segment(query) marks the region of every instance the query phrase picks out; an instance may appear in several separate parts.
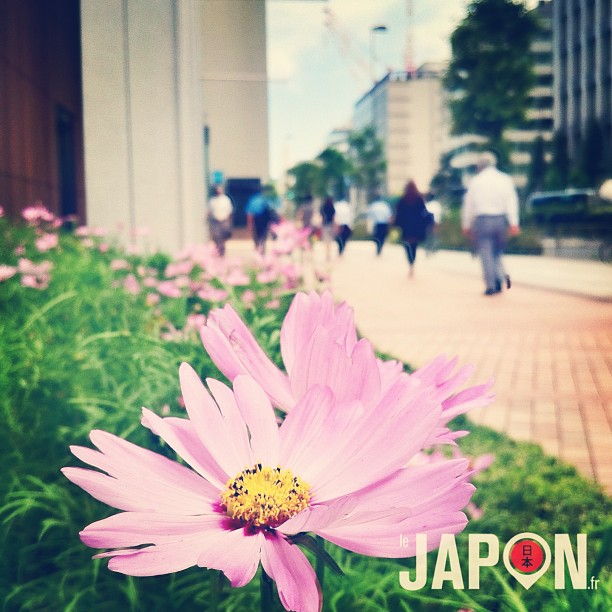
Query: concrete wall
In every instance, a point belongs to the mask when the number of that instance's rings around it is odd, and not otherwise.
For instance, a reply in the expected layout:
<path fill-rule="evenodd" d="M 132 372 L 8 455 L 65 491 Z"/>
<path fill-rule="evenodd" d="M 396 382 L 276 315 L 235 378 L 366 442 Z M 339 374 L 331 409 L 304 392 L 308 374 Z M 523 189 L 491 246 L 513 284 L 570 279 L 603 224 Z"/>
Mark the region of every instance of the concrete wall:
<path fill-rule="evenodd" d="M 202 112 L 198 79 L 199 73 L 198 63 L 201 56 L 198 11 L 199 3 L 192 0 L 82 0 L 81 8 L 86 190 L 89 225 L 105 227 L 113 231 L 121 226 L 126 236 L 142 228 L 150 228 L 149 245 L 171 251 L 204 238 L 204 196 Z"/>
<path fill-rule="evenodd" d="M 203 0 L 200 4 L 202 8 L 202 52 L 207 61 L 202 66 L 201 80 L 204 109 L 204 119 L 210 130 L 209 165 L 210 171 L 222 171 L 225 178 L 259 178 L 264 182 L 269 179 L 268 110 L 267 87 L 265 7 L 264 0 Z"/>

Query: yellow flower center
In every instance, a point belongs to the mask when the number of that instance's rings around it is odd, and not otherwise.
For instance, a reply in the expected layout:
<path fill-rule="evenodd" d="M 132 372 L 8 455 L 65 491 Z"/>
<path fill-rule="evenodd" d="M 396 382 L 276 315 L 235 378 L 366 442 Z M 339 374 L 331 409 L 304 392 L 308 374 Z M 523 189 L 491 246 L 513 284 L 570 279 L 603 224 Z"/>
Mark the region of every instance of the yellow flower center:
<path fill-rule="evenodd" d="M 244 470 L 234 478 L 228 481 L 226 491 L 221 494 L 221 507 L 232 518 L 246 525 L 257 527 L 275 527 L 281 524 L 307 507 L 311 498 L 309 485 L 298 477 L 294 476 L 290 470 L 284 470 L 280 467 L 272 468 L 258 464 L 253 467 Z"/>

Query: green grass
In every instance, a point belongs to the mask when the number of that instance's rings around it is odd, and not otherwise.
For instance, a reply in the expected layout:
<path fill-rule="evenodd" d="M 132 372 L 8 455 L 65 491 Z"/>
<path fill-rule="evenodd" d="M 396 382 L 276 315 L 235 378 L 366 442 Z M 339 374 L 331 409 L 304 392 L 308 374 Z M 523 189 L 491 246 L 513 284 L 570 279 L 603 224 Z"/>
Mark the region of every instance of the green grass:
<path fill-rule="evenodd" d="M 147 305 L 145 294 L 133 296 L 113 284 L 126 273 L 112 273 L 109 263 L 121 251 L 98 252 L 66 234 L 57 249 L 37 258 L 54 261 L 51 283 L 44 292 L 21 287 L 17 276 L 0 284 L 0 460 L 3 467 L 0 491 L 0 599 L 5 611 L 141 611 L 258 610 L 260 593 L 257 579 L 242 589 L 230 589 L 219 573 L 195 568 L 174 575 L 137 579 L 107 571 L 105 560 L 91 560 L 94 551 L 81 544 L 77 533 L 86 525 L 113 512 L 67 481 L 58 471 L 64 466 L 79 464 L 68 451 L 71 444 L 86 444 L 89 430 L 100 428 L 172 457 L 172 453 L 139 424 L 141 406 L 182 417 L 177 371 L 182 360 L 191 363 L 200 375 L 221 377 L 196 336 L 183 330 L 186 315 L 192 311 L 207 313 L 212 305 L 198 299 L 164 299 L 154 307 Z M 429 586 L 418 592 L 404 591 L 399 585 L 398 572 L 414 565 L 414 560 L 369 559 L 326 544 L 326 548 L 344 571 L 344 578 L 326 570 L 324 584 L 324 609 L 332 611 L 403 610 L 607 610 L 610 596 L 610 501 L 595 484 L 582 478 L 570 467 L 544 454 L 538 446 L 514 442 L 499 434 L 461 418 L 455 426 L 472 430 L 459 444 L 467 457 L 492 452 L 496 458 L 492 466 L 477 476 L 474 502 L 485 512 L 456 539 L 467 582 L 466 549 L 468 533 L 494 533 L 502 544 L 517 532 L 532 531 L 550 540 L 554 533 L 589 534 L 589 572 L 602 580 L 597 591 L 554 590 L 551 570 L 528 592 L 516 584 L 499 562 L 496 570 L 482 569 L 480 591 L 456 590 L 447 585 L 440 592 L 430 589 L 435 553 L 429 553 Z M 279 311 L 263 311 L 266 295 L 258 296 L 255 308 L 246 308 L 239 299 L 245 288 L 232 288 L 230 298 L 269 354 L 280 366 L 279 327 L 292 295 L 283 294 Z M 15 264 L 14 248 L 23 243 L 31 253 L 32 229 L 11 227 L 0 218 L 0 263 Z M 132 258 L 132 262 L 163 270 L 169 258 L 158 254 L 153 259 Z M 169 325 L 180 331 L 170 340 L 161 337 Z"/>

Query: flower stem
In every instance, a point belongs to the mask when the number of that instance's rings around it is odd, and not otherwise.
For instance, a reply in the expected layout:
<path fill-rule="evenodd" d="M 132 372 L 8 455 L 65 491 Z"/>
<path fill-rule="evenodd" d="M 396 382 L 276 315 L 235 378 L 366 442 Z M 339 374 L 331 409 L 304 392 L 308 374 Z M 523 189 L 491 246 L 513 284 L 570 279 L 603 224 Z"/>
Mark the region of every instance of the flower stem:
<path fill-rule="evenodd" d="M 325 565 L 325 560 L 324 555 L 316 555 L 316 568 L 315 568 L 317 579 L 322 590 L 324 585 Z M 325 552 L 325 540 L 320 536 L 315 536 L 318 544 L 321 549 Z"/>
<path fill-rule="evenodd" d="M 220 612 L 221 608 L 221 596 L 223 589 L 223 585 L 224 579 L 222 571 L 215 571 L 211 579 L 210 599 L 208 605 L 209 612 Z"/>
<path fill-rule="evenodd" d="M 260 576 L 260 608 L 261 612 L 269 612 L 274 610 L 273 585 L 273 582 L 262 568 Z"/>

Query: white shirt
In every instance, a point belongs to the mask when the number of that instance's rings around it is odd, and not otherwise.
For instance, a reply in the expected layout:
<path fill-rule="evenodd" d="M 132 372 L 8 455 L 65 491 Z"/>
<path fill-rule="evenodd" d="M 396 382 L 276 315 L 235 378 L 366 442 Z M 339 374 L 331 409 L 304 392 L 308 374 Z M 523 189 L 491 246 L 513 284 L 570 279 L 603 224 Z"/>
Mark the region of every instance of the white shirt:
<path fill-rule="evenodd" d="M 233 211 L 233 207 L 231 199 L 226 194 L 219 194 L 212 197 L 209 201 L 209 207 L 211 216 L 218 221 L 225 221 L 230 217 Z"/>
<path fill-rule="evenodd" d="M 389 205 L 384 200 L 376 200 L 369 205 L 367 213 L 369 220 L 374 224 L 389 224 L 393 214 Z"/>
<path fill-rule="evenodd" d="M 471 180 L 464 198 L 462 210 L 462 229 L 470 229 L 474 220 L 478 215 L 505 215 L 510 225 L 519 226 L 519 205 L 517 192 L 511 177 L 491 166 L 482 170 Z"/>
<path fill-rule="evenodd" d="M 344 200 L 340 200 L 334 204 L 335 210 L 334 222 L 338 225 L 346 225 L 350 227 L 352 226 L 353 219 L 353 215 L 350 206 L 348 202 Z"/>

